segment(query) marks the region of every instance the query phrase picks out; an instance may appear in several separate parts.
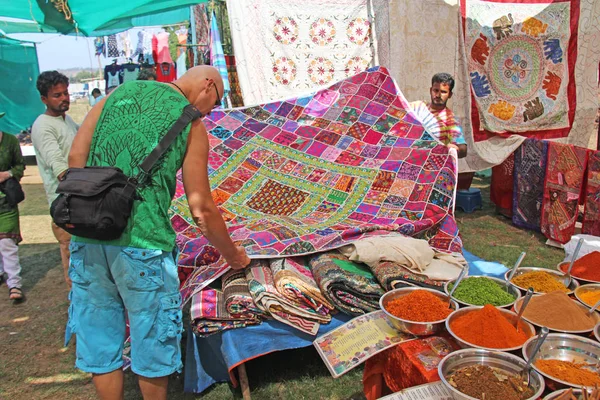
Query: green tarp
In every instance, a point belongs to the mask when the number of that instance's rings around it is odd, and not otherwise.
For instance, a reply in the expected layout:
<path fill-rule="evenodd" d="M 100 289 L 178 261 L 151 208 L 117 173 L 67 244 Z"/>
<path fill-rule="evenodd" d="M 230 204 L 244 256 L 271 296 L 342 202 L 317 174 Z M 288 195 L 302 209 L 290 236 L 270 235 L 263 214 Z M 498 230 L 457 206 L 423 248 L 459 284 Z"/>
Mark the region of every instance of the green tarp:
<path fill-rule="evenodd" d="M 0 119 L 0 131 L 15 134 L 31 126 L 37 116 L 44 112 L 45 108 L 36 89 L 36 82 L 39 71 L 36 48 L 34 44 L 4 37 L 0 37 L 0 112 L 6 112 L 5 116 Z"/>
<path fill-rule="evenodd" d="M 119 29 L 123 30 L 136 26 L 144 26 L 157 25 L 181 22 L 182 21 L 170 21 L 156 14 L 172 12 L 187 9 L 189 15 L 189 6 L 196 4 L 207 2 L 207 0 L 104 0 L 100 1 L 80 0 L 69 0 L 65 1 L 69 8 L 72 18 L 71 20 L 67 20 L 64 13 L 57 12 L 52 0 L 13 0 L 4 2 L 0 8 L 0 17 L 18 18 L 31 21 L 50 26 L 64 34 L 69 34 L 77 31 L 87 36 L 99 36 L 110 30 Z M 150 18 L 142 21 L 135 20 L 144 17 Z M 140 25 L 141 21 L 146 25 Z"/>

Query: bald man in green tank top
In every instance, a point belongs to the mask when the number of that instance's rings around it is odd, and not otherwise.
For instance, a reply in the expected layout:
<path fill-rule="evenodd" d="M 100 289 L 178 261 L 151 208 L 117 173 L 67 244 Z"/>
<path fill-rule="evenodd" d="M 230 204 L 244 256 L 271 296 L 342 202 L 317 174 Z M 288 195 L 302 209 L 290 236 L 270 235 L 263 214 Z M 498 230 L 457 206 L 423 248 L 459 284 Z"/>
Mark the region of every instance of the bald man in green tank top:
<path fill-rule="evenodd" d="M 66 343 L 73 332 L 77 334 L 76 367 L 92 374 L 97 393 L 101 399 L 123 399 L 122 353 L 125 336 L 125 312 L 130 323 L 132 370 L 137 374 L 144 399 L 166 399 L 168 375 L 182 369 L 180 346 L 182 327 L 181 303 L 177 267 L 174 257 L 175 235 L 167 212 L 175 192 L 177 171 L 182 168 L 184 186 L 192 217 L 204 235 L 218 250 L 233 269 L 245 268 L 250 261 L 244 249 L 234 244 L 219 211 L 213 201 L 208 176 L 208 136 L 202 120 L 198 119 L 187 126 L 153 168 L 149 176 L 137 190 L 142 200 L 136 200 L 126 229 L 120 238 L 112 241 L 101 241 L 73 236 L 71 243 L 71 256 L 69 274 L 73 283 Z M 120 86 L 92 108 L 75 137 L 69 156 L 69 167 L 100 166 L 118 167 L 130 176 L 137 176 L 139 165 L 158 143 L 181 114 L 186 104 L 194 104 L 204 116 L 221 104 L 223 84 L 217 69 L 200 65 L 189 70 L 179 79 L 170 84 L 152 81 L 131 81 Z"/>

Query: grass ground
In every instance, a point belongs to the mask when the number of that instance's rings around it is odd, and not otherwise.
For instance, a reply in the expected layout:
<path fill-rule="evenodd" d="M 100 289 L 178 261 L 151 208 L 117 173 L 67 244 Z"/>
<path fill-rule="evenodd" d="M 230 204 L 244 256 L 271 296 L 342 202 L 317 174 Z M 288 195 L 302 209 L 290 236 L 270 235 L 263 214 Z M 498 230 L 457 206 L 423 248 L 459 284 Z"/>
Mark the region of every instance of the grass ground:
<path fill-rule="evenodd" d="M 70 400 L 95 398 L 90 376 L 74 369 L 74 346 L 63 347 L 64 327 L 67 319 L 68 291 L 63 279 L 58 246 L 51 233 L 47 202 L 35 167 L 28 167 L 23 183 L 27 198 L 21 207 L 21 219 L 24 241 L 20 247 L 23 281 L 28 300 L 23 305 L 13 306 L 8 299 L 5 285 L 0 288 L 5 293 L 0 296 L 0 399 L 55 399 Z M 313 348 L 301 349 L 271 354 L 246 363 L 253 399 L 362 399 L 362 368 L 358 368 L 334 381 Z M 552 267 L 562 260 L 563 251 L 543 245 L 545 240 L 541 235 L 513 227 L 507 219 L 496 215 L 489 201 L 489 180 L 475 178 L 474 186 L 483 190 L 484 209 L 471 214 L 457 212 L 457 217 L 466 249 L 487 260 L 495 260 L 511 266 L 523 250 L 529 254 L 523 265 Z M 227 384 L 217 384 L 200 396 L 204 399 L 241 399 L 241 392 Z M 183 376 L 173 376 L 170 381 L 170 399 L 193 399 L 197 396 L 183 394 Z M 126 399 L 141 399 L 135 378 L 131 372 L 126 374 Z"/>

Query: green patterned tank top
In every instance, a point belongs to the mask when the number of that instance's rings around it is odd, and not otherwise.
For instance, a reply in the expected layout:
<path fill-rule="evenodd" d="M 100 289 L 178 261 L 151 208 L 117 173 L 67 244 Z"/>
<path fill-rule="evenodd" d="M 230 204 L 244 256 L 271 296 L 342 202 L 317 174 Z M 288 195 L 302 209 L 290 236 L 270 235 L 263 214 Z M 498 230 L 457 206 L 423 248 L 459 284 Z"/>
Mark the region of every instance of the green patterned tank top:
<path fill-rule="evenodd" d="M 98 122 L 93 136 L 87 166 L 114 166 L 120 168 L 127 176 L 137 176 L 139 170 L 138 166 L 155 147 L 182 113 L 188 101 L 178 90 L 170 85 L 154 81 L 129 81 L 120 86 L 108 97 Z M 77 237 L 78 242 L 95 243 L 168 251 L 172 251 L 175 245 L 175 233 L 171 225 L 168 212 L 172 198 L 175 192 L 177 171 L 181 168 L 186 148 L 190 125 L 188 125 L 154 166 L 149 176 L 137 190 L 142 200 L 136 200 L 126 229 L 119 239 L 111 241 L 100 241 Z"/>

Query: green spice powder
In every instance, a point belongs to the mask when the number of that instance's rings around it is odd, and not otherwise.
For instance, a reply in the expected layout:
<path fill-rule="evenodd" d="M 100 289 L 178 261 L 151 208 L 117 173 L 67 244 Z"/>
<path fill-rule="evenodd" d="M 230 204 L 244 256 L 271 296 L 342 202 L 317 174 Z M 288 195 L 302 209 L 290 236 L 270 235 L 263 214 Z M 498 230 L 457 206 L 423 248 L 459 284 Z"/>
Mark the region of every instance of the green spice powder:
<path fill-rule="evenodd" d="M 507 293 L 504 288 L 493 280 L 483 277 L 471 277 L 463 280 L 459 285 L 453 295 L 453 297 L 463 302 L 475 305 L 482 306 L 486 304 L 490 304 L 496 306 L 501 306 L 509 304 L 515 300 L 515 296 L 511 293 Z M 453 284 L 449 284 L 449 290 L 453 288 Z"/>

